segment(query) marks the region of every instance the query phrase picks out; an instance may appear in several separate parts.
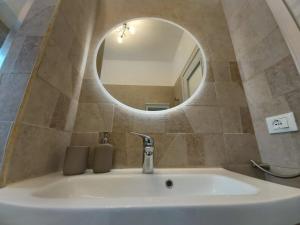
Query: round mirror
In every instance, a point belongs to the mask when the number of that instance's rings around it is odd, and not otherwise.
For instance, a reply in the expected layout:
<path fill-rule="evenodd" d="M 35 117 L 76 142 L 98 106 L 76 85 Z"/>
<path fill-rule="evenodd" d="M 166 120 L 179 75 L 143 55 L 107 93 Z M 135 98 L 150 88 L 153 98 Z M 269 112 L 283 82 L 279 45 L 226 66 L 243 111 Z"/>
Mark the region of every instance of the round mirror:
<path fill-rule="evenodd" d="M 200 45 L 190 33 L 179 26 L 165 20 L 153 18 L 144 18 L 124 22 L 109 32 L 104 38 L 99 48 L 96 65 L 99 77 L 103 86 L 112 97 L 118 101 L 126 105 L 139 110 L 154 111 L 166 110 L 177 106 L 185 102 L 193 96 L 200 89 L 201 83 L 205 80 L 206 66 L 205 56 Z"/>

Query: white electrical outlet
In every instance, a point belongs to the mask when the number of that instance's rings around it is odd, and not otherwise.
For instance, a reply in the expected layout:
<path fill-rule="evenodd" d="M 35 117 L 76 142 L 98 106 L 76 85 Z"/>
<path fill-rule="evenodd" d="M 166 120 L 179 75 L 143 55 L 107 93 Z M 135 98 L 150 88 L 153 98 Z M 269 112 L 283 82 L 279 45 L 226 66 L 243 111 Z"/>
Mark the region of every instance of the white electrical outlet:
<path fill-rule="evenodd" d="M 288 113 L 276 116 L 266 118 L 266 121 L 269 133 L 271 134 L 278 133 L 282 133 L 289 132 L 298 131 L 298 127 L 295 120 L 294 114 L 295 113 L 291 112 L 289 113 Z"/>

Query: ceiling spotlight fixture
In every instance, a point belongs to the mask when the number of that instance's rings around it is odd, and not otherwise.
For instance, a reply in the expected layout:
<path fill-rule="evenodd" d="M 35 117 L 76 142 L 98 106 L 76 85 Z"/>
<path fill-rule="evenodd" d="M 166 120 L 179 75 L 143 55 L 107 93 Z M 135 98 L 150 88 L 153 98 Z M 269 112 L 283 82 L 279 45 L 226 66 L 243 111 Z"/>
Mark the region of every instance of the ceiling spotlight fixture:
<path fill-rule="evenodd" d="M 130 26 L 126 23 L 125 23 L 117 29 L 117 31 L 119 34 L 117 38 L 117 42 L 121 44 L 122 42 L 123 44 L 123 39 L 127 36 L 128 32 L 133 35 L 133 33 L 134 35 L 136 31 L 134 27 Z"/>

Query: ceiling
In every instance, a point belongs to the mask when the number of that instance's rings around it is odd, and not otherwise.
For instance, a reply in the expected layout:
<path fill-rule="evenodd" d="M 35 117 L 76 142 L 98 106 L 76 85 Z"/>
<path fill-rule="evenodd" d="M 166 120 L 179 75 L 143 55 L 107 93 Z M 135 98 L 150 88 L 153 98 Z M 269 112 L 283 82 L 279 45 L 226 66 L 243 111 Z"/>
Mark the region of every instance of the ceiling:
<path fill-rule="evenodd" d="M 112 31 L 105 39 L 105 43 L 104 60 L 130 60 L 157 61 L 172 61 L 177 49 L 184 31 L 178 27 L 174 25 L 164 21 L 156 19 L 140 19 L 128 23 L 129 27 L 132 26 L 135 30 L 135 34 L 128 34 L 124 39 L 122 44 L 118 43 L 117 39 L 120 33 L 116 30 Z"/>

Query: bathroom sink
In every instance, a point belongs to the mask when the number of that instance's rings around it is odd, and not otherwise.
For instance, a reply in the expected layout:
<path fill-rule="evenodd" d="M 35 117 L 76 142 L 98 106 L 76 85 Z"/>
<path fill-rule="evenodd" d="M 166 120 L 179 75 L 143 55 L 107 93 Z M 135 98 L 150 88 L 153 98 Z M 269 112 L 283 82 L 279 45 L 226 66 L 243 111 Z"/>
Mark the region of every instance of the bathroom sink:
<path fill-rule="evenodd" d="M 135 169 L 114 170 L 106 174 L 94 174 L 90 173 L 83 175 L 68 177 L 64 177 L 60 174 L 54 174 L 14 184 L 0 190 L 0 225 L 7 225 L 98 225 L 176 225 L 294 225 L 300 222 L 300 190 L 275 184 L 216 168 L 217 169 L 157 169 L 154 174 L 141 174 L 141 170 Z"/>
<path fill-rule="evenodd" d="M 71 178 L 61 180 L 51 185 L 45 187 L 40 190 L 33 192 L 33 196 L 44 198 L 128 198 L 147 198 L 170 197 L 187 197 L 206 196 L 229 195 L 249 195 L 257 193 L 257 188 L 246 183 L 224 176 L 213 174 L 168 174 L 158 173 L 153 175 L 133 174 L 120 174 L 113 172 L 112 174 L 97 176 L 89 176 L 69 177 Z"/>

